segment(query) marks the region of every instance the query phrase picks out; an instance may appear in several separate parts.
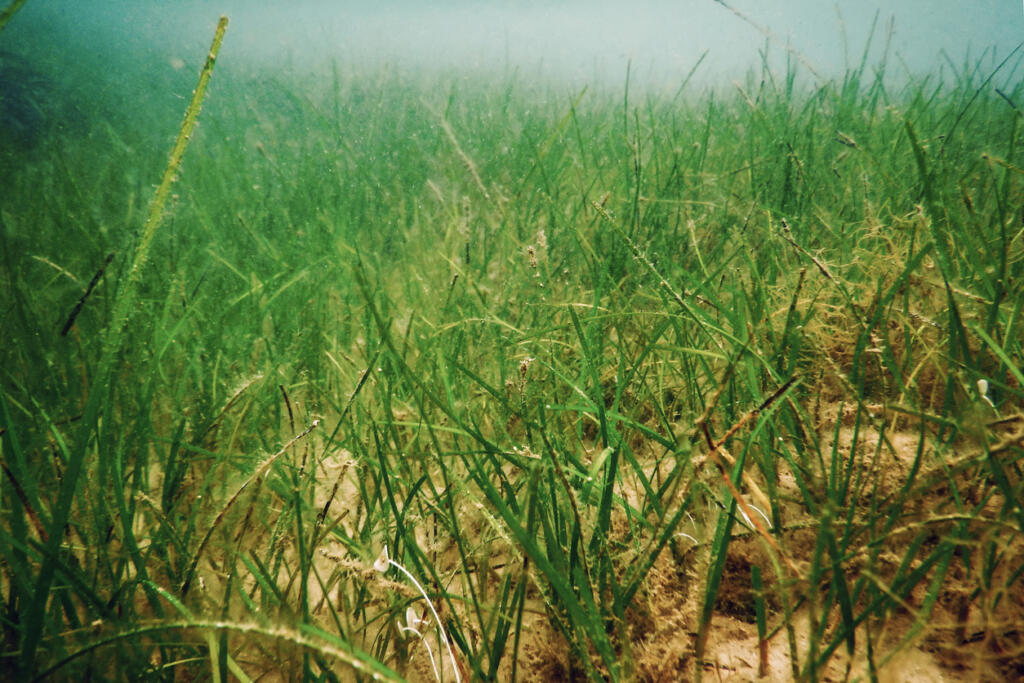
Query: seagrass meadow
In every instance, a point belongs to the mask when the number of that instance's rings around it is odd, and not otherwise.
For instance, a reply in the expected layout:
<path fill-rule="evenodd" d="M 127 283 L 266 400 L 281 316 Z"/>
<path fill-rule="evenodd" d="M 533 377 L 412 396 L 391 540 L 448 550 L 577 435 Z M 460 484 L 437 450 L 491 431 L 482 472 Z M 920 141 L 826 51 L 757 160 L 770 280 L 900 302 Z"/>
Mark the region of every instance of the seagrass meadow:
<path fill-rule="evenodd" d="M 865 58 L 831 81 L 809 75 L 796 59 L 713 89 L 684 81 L 665 93 L 621 85 L 573 90 L 509 70 L 501 78 L 333 63 L 314 73 L 288 67 L 256 73 L 216 60 L 223 23 L 207 60 L 150 80 L 146 100 L 131 99 L 114 78 L 77 104 L 76 80 L 23 79 L 0 111 L 21 133 L 0 140 L 0 675 L 7 680 L 340 681 L 1018 680 L 1024 677 L 1024 168 L 1020 55 L 947 62 L 939 75 L 920 76 Z M 74 114 L 52 122 L 31 105 L 45 88 Z"/>

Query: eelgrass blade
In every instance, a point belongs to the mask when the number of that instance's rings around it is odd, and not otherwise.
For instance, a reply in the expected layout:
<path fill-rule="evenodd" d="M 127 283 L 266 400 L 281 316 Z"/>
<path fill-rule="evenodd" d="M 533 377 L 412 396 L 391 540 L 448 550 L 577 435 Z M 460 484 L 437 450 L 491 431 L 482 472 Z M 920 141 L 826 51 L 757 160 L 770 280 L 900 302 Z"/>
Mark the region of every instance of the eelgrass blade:
<path fill-rule="evenodd" d="M 66 666 L 77 659 L 112 645 L 141 636 L 155 635 L 171 631 L 230 632 L 242 635 L 264 637 L 315 651 L 328 658 L 344 663 L 356 672 L 369 676 L 375 680 L 403 682 L 404 678 L 372 656 L 353 647 L 347 642 L 327 632 L 310 625 L 302 625 L 297 629 L 262 625 L 254 623 L 197 619 L 143 623 L 112 635 L 96 639 L 40 672 L 30 680 L 34 683 L 49 680 Z"/>
<path fill-rule="evenodd" d="M 20 10 L 27 0 L 13 0 L 0 14 L 0 31 L 2 31 L 5 26 L 13 17 L 16 12 Z"/>
<path fill-rule="evenodd" d="M 315 420 L 304 431 L 294 437 L 275 453 L 264 459 L 250 476 L 246 478 L 243 482 L 227 500 L 207 529 L 192 557 L 179 590 L 183 598 L 189 591 L 199 562 L 212 537 L 234 505 L 251 484 L 259 484 L 270 469 L 291 447 L 314 431 L 320 424 L 320 420 Z"/>
<path fill-rule="evenodd" d="M 737 500 L 733 498 L 728 509 L 723 511 L 719 515 L 714 537 L 710 547 L 710 565 L 701 599 L 701 609 L 695 646 L 695 680 L 699 683 L 702 678 L 708 639 L 713 619 L 714 609 L 727 559 L 729 545 L 732 538 L 732 528 L 736 519 Z"/>
<path fill-rule="evenodd" d="M 470 466 L 470 472 L 475 478 L 481 490 L 509 531 L 519 543 L 524 553 L 544 576 L 566 612 L 573 629 L 579 629 L 596 649 L 603 662 L 612 673 L 618 669 L 618 659 L 605 631 L 603 621 L 597 613 L 589 611 L 577 595 L 568 579 L 566 558 L 561 558 L 560 567 L 556 566 L 548 553 L 541 550 L 532 532 L 523 526 L 518 516 L 512 512 L 499 492 L 490 482 L 488 477 L 476 467 Z M 571 643 L 589 671 L 593 671 L 586 649 L 579 643 Z M 544 536 L 549 540 L 553 530 L 549 525 Z M 541 512 L 541 520 L 546 523 L 550 522 L 545 512 Z"/>
<path fill-rule="evenodd" d="M 148 217 L 128 271 L 119 287 L 119 298 L 104 340 L 102 359 L 85 407 L 79 437 L 69 457 L 65 474 L 53 512 L 46 555 L 35 582 L 33 602 L 25 609 L 19 666 L 21 675 L 28 676 L 34 671 L 36 651 L 42 634 L 44 617 L 55 569 L 52 557 L 56 557 L 72 507 L 73 500 L 92 436 L 106 393 L 102 388 L 109 386 L 116 357 L 121 348 L 124 329 L 133 311 L 142 270 L 148 259 L 150 245 L 162 221 L 165 206 L 197 119 L 228 22 L 226 17 L 222 17 L 215 32 L 210 51 L 163 176 L 151 203 Z"/>
<path fill-rule="evenodd" d="M 768 665 L 768 643 L 766 637 L 767 630 L 765 596 L 760 567 L 752 564 L 751 571 L 751 585 L 753 593 L 755 616 L 758 638 L 758 676 L 763 677 L 767 675 Z"/>

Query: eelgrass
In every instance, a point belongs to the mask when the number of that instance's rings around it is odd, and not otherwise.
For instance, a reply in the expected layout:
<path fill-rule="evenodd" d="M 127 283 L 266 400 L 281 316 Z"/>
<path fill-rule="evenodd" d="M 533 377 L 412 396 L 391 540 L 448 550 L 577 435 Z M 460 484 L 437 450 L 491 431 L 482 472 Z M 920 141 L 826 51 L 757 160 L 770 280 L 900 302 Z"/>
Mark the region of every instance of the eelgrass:
<path fill-rule="evenodd" d="M 768 69 L 729 92 L 607 95 L 596 89 L 571 94 L 513 79 L 497 85 L 334 70 L 325 86 L 289 76 L 222 75 L 189 151 L 177 145 L 165 179 L 182 172 L 174 194 L 162 183 L 144 214 L 134 149 L 148 149 L 158 113 L 44 145 L 60 162 L 23 164 L 3 206 L 3 393 L 3 658 L 10 674 L 174 678 L 180 669 L 224 679 L 275 671 L 294 679 L 431 678 L 433 654 L 402 637 L 401 620 L 424 596 L 371 570 L 382 546 L 418 580 L 459 665 L 473 680 L 512 680 L 524 675 L 629 680 L 661 671 L 693 679 L 714 662 L 712 635 L 722 618 L 754 622 L 761 648 L 786 648 L 794 679 L 817 680 L 833 667 L 873 675 L 928 632 L 935 611 L 987 614 L 986 638 L 1012 652 L 992 665 L 1012 667 L 1014 635 L 1004 624 L 1024 574 L 1020 415 L 1024 401 L 1021 337 L 1024 191 L 1017 105 L 1024 95 L 1011 62 L 969 64 L 942 81 L 908 76 L 902 86 L 862 64 L 840 81 L 800 87 L 795 66 L 781 76 Z M 655 645 L 680 641 L 676 663 L 652 656 Z M 656 621 L 666 613 L 693 632 L 665 632 Z M 653 592 L 654 577 L 678 576 L 668 596 Z M 134 255 L 94 277 L 110 252 Z M 809 626 L 810 646 L 798 648 L 800 619 Z M 45 205 L 28 188 L 49 187 Z M 67 247 L 68 216 L 78 248 Z"/>
<path fill-rule="evenodd" d="M 0 30 L 3 30 L 6 25 L 21 8 L 27 0 L 12 0 L 0 13 Z"/>

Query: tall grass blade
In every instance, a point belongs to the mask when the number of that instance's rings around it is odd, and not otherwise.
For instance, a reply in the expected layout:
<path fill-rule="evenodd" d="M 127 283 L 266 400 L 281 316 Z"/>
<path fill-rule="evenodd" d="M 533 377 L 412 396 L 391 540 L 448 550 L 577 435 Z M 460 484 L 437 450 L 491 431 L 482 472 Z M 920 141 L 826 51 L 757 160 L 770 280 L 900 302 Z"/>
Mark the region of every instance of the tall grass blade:
<path fill-rule="evenodd" d="M 216 30 L 209 54 L 160 183 L 151 203 L 147 219 L 129 269 L 120 286 L 118 299 L 113 316 L 104 339 L 102 359 L 85 407 L 79 437 L 68 457 L 67 466 L 54 509 L 44 559 L 35 582 L 32 603 L 25 608 L 19 667 L 22 676 L 29 676 L 35 668 L 35 656 L 42 634 L 55 568 L 53 560 L 57 555 L 72 508 L 74 498 L 106 392 L 104 388 L 109 386 L 116 357 L 121 348 L 124 328 L 134 309 L 138 283 L 154 236 L 160 225 L 166 203 L 196 122 L 217 55 L 227 27 L 227 17 L 222 17 Z"/>

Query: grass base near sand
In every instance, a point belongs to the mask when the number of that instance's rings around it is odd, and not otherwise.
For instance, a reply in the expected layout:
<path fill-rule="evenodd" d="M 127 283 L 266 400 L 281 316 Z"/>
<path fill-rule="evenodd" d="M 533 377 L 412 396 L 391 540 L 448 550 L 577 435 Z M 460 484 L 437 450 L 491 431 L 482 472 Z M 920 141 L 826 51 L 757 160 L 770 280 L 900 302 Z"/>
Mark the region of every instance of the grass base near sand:
<path fill-rule="evenodd" d="M 2 667 L 13 676 L 349 680 L 369 676 L 435 679 L 426 644 L 400 628 L 417 622 L 446 681 L 455 673 L 421 596 L 401 573 L 373 571 L 382 548 L 421 582 L 444 622 L 462 678 L 506 680 L 670 680 L 726 677 L 816 680 L 1021 676 L 1024 545 L 1022 541 L 1024 180 L 1018 139 L 1024 93 L 1012 66 L 977 63 L 956 70 L 943 83 L 926 77 L 893 87 L 882 65 L 814 86 L 768 69 L 729 89 L 672 94 L 569 92 L 514 76 L 496 81 L 334 68 L 326 82 L 218 71 L 130 306 L 121 298 L 178 111 L 143 105 L 46 136 L 34 149 L 2 149 L 2 503 Z M 58 514 L 65 475 L 81 465 L 65 525 Z M 42 625 L 29 662 L 23 655 L 33 620 Z M 48 564 L 55 580 L 39 595 L 38 573 Z"/>

